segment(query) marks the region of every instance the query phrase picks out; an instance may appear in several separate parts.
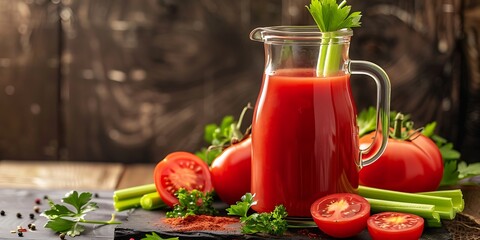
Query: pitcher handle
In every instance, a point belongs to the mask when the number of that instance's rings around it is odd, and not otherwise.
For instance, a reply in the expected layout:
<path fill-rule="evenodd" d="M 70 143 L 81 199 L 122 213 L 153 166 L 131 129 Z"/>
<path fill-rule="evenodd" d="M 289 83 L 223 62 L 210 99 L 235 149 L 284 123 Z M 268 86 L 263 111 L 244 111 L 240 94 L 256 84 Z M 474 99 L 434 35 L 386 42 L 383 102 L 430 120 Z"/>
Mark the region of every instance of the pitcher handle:
<path fill-rule="evenodd" d="M 348 69 L 351 74 L 358 74 L 370 76 L 375 81 L 377 88 L 376 118 L 376 129 L 372 143 L 366 149 L 360 149 L 359 167 L 368 166 L 377 160 L 384 152 L 387 144 L 389 132 L 390 108 L 390 99 L 391 89 L 389 77 L 383 69 L 377 65 L 368 61 L 354 60 L 350 60 L 348 63 Z M 381 133 L 382 137 L 381 146 L 372 156 L 362 160 L 362 155 L 370 152 L 374 143 L 375 143 L 379 132 Z"/>

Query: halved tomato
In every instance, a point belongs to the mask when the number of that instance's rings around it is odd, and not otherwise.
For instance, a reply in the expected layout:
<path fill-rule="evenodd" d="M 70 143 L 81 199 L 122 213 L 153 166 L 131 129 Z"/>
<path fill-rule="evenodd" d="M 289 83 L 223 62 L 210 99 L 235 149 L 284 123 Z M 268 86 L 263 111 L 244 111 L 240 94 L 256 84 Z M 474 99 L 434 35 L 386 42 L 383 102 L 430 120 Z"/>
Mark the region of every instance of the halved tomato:
<path fill-rule="evenodd" d="M 351 237 L 361 232 L 367 225 L 367 220 L 370 215 L 370 206 L 367 200 L 359 195 L 348 193 L 338 193 L 334 194 L 328 195 L 319 199 L 313 203 L 310 210 L 313 218 L 318 227 L 325 233 L 333 237 L 342 238 Z"/>
<path fill-rule="evenodd" d="M 373 240 L 380 240 L 384 239 L 395 240 L 418 240 L 421 236 L 423 231 L 424 225 L 424 219 L 416 215 L 412 214 L 393 212 L 385 212 L 381 213 L 375 214 L 369 218 L 367 222 L 368 226 L 368 230 Z"/>
<path fill-rule="evenodd" d="M 156 165 L 154 172 L 154 180 L 157 191 L 164 202 L 171 207 L 178 203 L 178 200 L 175 195 L 178 189 L 183 188 L 189 191 L 196 189 L 205 193 L 212 190 L 211 176 L 209 170 L 208 165 L 198 157 L 193 154 L 186 152 L 175 152 L 168 155 Z"/>

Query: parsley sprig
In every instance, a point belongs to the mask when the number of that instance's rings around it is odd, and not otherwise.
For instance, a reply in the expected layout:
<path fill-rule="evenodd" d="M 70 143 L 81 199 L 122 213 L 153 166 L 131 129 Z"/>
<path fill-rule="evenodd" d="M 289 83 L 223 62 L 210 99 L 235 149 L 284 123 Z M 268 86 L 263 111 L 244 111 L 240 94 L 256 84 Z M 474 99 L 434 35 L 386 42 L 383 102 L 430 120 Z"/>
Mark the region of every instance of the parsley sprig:
<path fill-rule="evenodd" d="M 228 215 L 233 215 L 240 216 L 240 221 L 242 224 L 242 232 L 247 234 L 260 233 L 265 233 L 279 235 L 283 234 L 287 229 L 287 223 L 285 219 L 287 217 L 287 213 L 285 207 L 281 205 L 276 206 L 273 212 L 269 213 L 254 213 L 248 216 L 248 211 L 250 207 L 257 204 L 257 201 L 254 201 L 254 196 L 250 193 L 243 195 L 240 201 L 226 209 Z"/>
<path fill-rule="evenodd" d="M 179 201 L 179 204 L 175 205 L 172 211 L 166 212 L 166 218 L 181 217 L 187 217 L 191 215 L 214 215 L 219 212 L 213 207 L 213 199 L 212 192 L 203 193 L 203 192 L 195 189 L 191 191 L 181 188 L 175 193 Z"/>
<path fill-rule="evenodd" d="M 72 237 L 79 235 L 85 230 L 84 226 L 81 224 L 120 224 L 121 222 L 115 220 L 115 216 L 113 213 L 111 219 L 107 221 L 87 220 L 85 218 L 86 214 L 95 210 L 98 209 L 97 203 L 91 202 L 92 194 L 88 192 L 79 193 L 76 191 L 71 191 L 62 198 L 62 202 L 66 204 L 66 205 L 54 203 L 51 199 L 48 200 L 50 206 L 49 210 L 44 211 L 41 215 L 47 218 L 48 220 L 44 227 L 49 228 L 56 232 L 66 234 Z"/>

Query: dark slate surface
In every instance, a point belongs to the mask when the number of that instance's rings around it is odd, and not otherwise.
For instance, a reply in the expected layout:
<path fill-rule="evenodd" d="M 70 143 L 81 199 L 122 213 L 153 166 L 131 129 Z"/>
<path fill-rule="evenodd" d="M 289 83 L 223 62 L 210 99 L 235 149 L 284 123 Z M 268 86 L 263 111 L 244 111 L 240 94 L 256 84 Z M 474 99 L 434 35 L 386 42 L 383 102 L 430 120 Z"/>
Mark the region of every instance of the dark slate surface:
<path fill-rule="evenodd" d="M 79 236 L 72 238 L 75 240 L 109 239 L 122 240 L 129 240 L 132 238 L 138 240 L 144 237 L 146 233 L 156 232 L 163 237 L 180 237 L 180 239 L 300 239 L 330 239 L 316 228 L 304 229 L 290 229 L 285 235 L 280 237 L 261 235 L 245 235 L 240 233 L 240 224 L 235 224 L 228 226 L 228 231 L 199 231 L 179 232 L 163 223 L 164 211 L 148 211 L 137 209 L 138 210 L 116 213 L 117 219 L 124 222 L 120 225 L 86 225 L 86 231 Z M 34 190 L 0 189 L 0 209 L 6 211 L 6 216 L 0 216 L 0 239 L 44 240 L 55 239 L 59 239 L 58 235 L 49 229 L 42 228 L 46 222 L 46 218 L 40 216 L 36 214 L 33 220 L 29 218 L 29 213 L 34 213 L 35 199 L 39 198 L 43 200 L 39 206 L 42 211 L 49 208 L 47 202 L 42 199 L 47 194 L 53 201 L 58 202 L 69 190 L 58 190 L 54 191 L 42 190 Z M 87 219 L 109 220 L 113 211 L 112 200 L 112 192 L 106 191 L 89 191 L 100 194 L 98 198 L 94 198 L 93 201 L 98 203 L 99 209 L 87 215 Z M 428 240 L 436 240 L 451 239 L 450 234 L 444 229 L 427 229 L 421 239 Z M 24 237 L 20 238 L 16 235 L 9 232 L 16 229 L 18 225 L 27 228 L 28 223 L 33 223 L 37 226 L 37 231 L 29 231 L 24 233 Z M 365 231 L 354 238 L 359 240 L 370 239 L 369 232 Z M 16 216 L 17 213 L 21 213 L 23 217 L 19 220 Z M 223 209 L 226 206 L 218 204 L 217 208 Z"/>
<path fill-rule="evenodd" d="M 146 235 L 155 232 L 162 237 L 178 237 L 182 239 L 267 239 L 333 239 L 322 233 L 318 228 L 296 229 L 290 229 L 284 236 L 258 235 L 246 235 L 241 233 L 239 224 L 234 224 L 227 226 L 228 231 L 193 231 L 183 232 L 177 231 L 173 228 L 165 224 L 162 220 L 165 216 L 164 211 L 146 211 L 141 209 L 137 209 L 130 214 L 127 221 L 122 224 L 117 226 L 115 230 L 115 240 L 121 240 L 140 239 Z M 425 229 L 422 240 L 444 240 L 451 239 L 450 233 L 441 227 L 436 229 Z M 355 237 L 349 239 L 365 240 L 372 239 L 366 229 L 362 233 Z M 220 204 L 218 207 L 222 213 L 223 208 Z"/>
<path fill-rule="evenodd" d="M 35 199 L 40 197 L 41 203 L 39 206 L 42 211 L 49 209 L 48 202 L 42 199 L 46 195 L 56 203 L 60 202 L 60 199 L 70 190 L 58 190 L 54 191 L 42 190 L 29 190 L 7 189 L 0 189 L 0 209 L 6 211 L 6 216 L 0 216 L 0 239 L 44 240 L 55 239 L 60 239 L 56 233 L 49 229 L 43 228 L 44 224 L 46 223 L 47 219 L 35 213 L 33 221 L 29 216 L 30 213 L 34 213 Z M 98 191 L 89 191 L 93 193 L 98 193 L 99 197 L 92 200 L 98 204 L 99 209 L 87 215 L 87 219 L 109 220 L 114 211 L 112 203 L 112 192 Z M 76 240 L 87 240 L 98 239 L 100 240 L 113 239 L 115 226 L 113 225 L 96 225 L 88 224 L 84 233 L 74 238 Z M 37 230 L 25 232 L 23 238 L 17 237 L 19 235 L 10 233 L 11 230 L 16 230 L 18 225 L 26 228 L 29 223 L 35 224 Z M 116 213 L 117 219 L 121 221 L 125 221 L 128 214 L 125 212 L 120 213 Z M 22 213 L 22 219 L 16 217 L 16 213 Z M 73 239 L 69 237 L 65 239 Z"/>

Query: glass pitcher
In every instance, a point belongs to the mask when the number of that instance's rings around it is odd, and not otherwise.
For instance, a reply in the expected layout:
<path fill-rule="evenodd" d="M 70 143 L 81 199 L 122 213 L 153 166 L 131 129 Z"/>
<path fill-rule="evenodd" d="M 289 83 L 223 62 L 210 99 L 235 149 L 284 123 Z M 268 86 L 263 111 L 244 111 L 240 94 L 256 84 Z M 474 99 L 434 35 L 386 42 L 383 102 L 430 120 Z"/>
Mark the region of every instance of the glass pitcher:
<path fill-rule="evenodd" d="M 258 28 L 251 32 L 250 39 L 264 43 L 265 53 L 265 67 L 261 89 L 256 103 L 252 125 L 252 169 L 251 190 L 256 196 L 257 204 L 252 208 L 258 212 L 271 212 L 276 205 L 284 204 L 290 217 L 310 217 L 310 206 L 317 199 L 328 194 L 343 192 L 356 192 L 358 185 L 358 172 L 361 167 L 371 164 L 383 153 L 388 138 L 390 102 L 390 84 L 387 74 L 375 64 L 365 61 L 350 60 L 348 54 L 352 31 L 348 29 L 325 33 L 321 33 L 316 26 L 278 26 Z M 350 86 L 350 74 L 361 74 L 369 76 L 374 79 L 377 85 L 377 135 L 382 133 L 380 148 L 359 149 L 356 108 Z M 362 154 L 368 153 L 369 158 L 362 159 Z"/>

